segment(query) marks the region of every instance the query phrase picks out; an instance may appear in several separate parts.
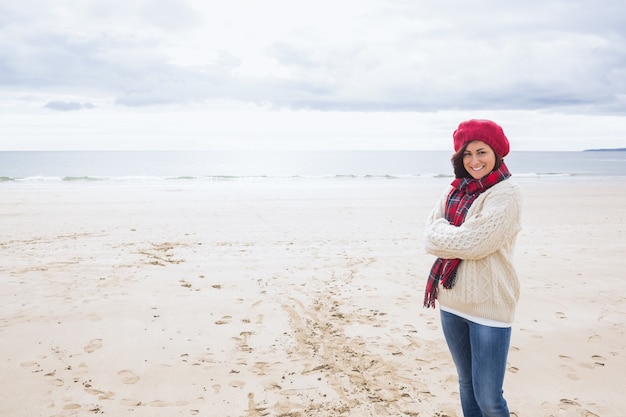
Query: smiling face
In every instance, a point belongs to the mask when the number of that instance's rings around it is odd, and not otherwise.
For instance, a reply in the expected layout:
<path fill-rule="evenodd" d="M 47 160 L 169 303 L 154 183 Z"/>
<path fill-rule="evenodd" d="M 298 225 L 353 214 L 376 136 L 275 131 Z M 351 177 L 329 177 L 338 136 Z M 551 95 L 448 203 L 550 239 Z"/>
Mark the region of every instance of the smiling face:
<path fill-rule="evenodd" d="M 486 176 L 495 168 L 496 162 L 496 155 L 489 145 L 481 141 L 472 141 L 466 146 L 463 156 L 463 164 L 467 172 L 475 179 L 480 179 Z"/>

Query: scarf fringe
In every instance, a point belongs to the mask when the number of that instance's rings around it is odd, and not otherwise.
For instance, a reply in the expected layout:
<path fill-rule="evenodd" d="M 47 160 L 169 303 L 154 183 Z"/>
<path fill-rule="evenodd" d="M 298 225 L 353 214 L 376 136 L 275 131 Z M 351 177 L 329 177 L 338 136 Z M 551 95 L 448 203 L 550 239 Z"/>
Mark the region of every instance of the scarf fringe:
<path fill-rule="evenodd" d="M 436 305 L 435 301 L 437 298 L 438 289 L 435 286 L 434 290 L 428 291 L 425 294 L 423 307 L 426 308 L 431 308 L 435 309 Z"/>

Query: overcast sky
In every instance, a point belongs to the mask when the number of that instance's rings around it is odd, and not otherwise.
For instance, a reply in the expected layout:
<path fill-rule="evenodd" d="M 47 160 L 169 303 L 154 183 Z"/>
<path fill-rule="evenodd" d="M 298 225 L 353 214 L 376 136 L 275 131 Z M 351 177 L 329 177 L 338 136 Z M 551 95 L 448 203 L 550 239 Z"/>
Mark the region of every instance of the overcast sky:
<path fill-rule="evenodd" d="M 36 149 L 451 149 L 451 134 L 460 121 L 471 118 L 491 118 L 503 126 L 515 150 L 576 150 L 601 147 L 626 147 L 626 2 L 613 0 L 531 0 L 515 2 L 496 0 L 299 0 L 63 0 L 0 0 L 0 150 Z"/>

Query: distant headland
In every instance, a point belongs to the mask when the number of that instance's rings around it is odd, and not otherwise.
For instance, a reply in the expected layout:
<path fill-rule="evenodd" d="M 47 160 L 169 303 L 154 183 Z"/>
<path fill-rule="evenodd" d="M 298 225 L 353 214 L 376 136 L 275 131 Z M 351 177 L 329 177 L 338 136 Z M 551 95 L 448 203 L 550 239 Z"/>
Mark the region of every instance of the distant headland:
<path fill-rule="evenodd" d="M 599 149 L 587 149 L 583 151 L 585 152 L 598 152 L 615 151 L 626 152 L 626 148 L 603 148 Z"/>

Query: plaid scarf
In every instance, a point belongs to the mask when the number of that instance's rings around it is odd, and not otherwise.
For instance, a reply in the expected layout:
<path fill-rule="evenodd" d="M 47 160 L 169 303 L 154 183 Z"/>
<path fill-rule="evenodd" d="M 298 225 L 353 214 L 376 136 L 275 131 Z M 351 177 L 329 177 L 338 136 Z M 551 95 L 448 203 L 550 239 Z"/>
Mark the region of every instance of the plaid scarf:
<path fill-rule="evenodd" d="M 512 176 L 503 162 L 499 169 L 493 171 L 486 176 L 480 179 L 466 178 L 456 178 L 451 184 L 453 188 L 450 192 L 447 198 L 445 210 L 445 219 L 451 224 L 458 227 L 463 223 L 471 205 L 480 194 L 500 182 Z M 443 259 L 439 258 L 434 262 L 427 281 L 424 302 L 424 307 L 428 308 L 430 307 L 435 308 L 435 301 L 437 297 L 438 285 L 440 281 L 444 288 L 449 289 L 453 287 L 456 279 L 456 273 L 462 259 Z"/>

